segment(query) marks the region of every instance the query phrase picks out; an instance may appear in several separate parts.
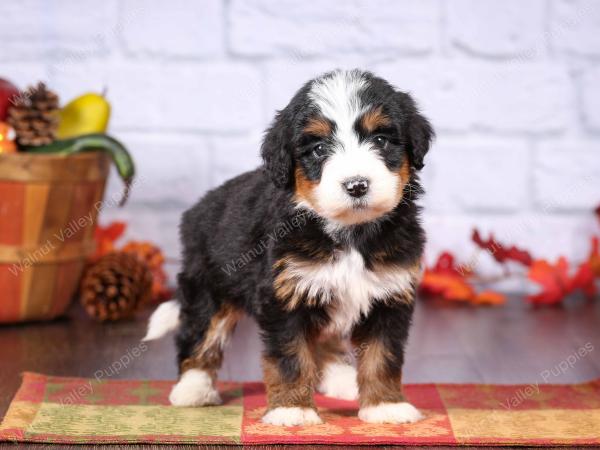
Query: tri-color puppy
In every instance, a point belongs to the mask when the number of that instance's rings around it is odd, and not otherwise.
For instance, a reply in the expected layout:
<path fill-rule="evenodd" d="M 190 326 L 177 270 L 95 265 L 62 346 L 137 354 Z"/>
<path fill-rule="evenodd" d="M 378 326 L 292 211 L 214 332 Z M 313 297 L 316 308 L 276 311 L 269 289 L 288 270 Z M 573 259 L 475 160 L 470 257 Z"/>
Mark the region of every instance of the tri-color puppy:
<path fill-rule="evenodd" d="M 157 338 L 176 327 L 180 378 L 169 396 L 173 406 L 202 406 L 221 402 L 215 387 L 216 374 L 222 362 L 224 345 L 242 315 L 251 315 L 260 327 L 264 348 L 262 358 L 268 403 L 263 422 L 286 426 L 321 423 L 313 398 L 314 388 L 330 396 L 359 400 L 361 420 L 376 423 L 405 423 L 420 420 L 420 412 L 405 400 L 401 386 L 404 353 L 420 274 L 420 264 L 425 237 L 419 222 L 419 207 L 414 203 L 421 190 L 417 175 L 434 135 L 430 124 L 419 112 L 412 98 L 367 71 L 335 71 L 310 81 L 299 90 L 288 105 L 277 114 L 262 143 L 263 167 L 232 179 L 208 194 L 184 214 L 180 230 L 183 244 L 183 269 L 178 278 L 178 299 L 162 305 L 151 317 L 147 339 Z"/>

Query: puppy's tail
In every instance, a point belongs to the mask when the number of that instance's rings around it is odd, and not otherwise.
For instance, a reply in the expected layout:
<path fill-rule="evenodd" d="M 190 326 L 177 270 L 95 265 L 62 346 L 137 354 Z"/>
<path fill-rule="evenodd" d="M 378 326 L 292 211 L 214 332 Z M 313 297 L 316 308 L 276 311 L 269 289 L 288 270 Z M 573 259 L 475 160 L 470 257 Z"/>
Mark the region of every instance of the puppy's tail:
<path fill-rule="evenodd" d="M 170 300 L 159 305 L 157 309 L 153 313 L 149 319 L 147 333 L 141 341 L 148 341 L 158 339 L 170 332 L 178 328 L 181 320 L 179 319 L 181 306 L 177 300 Z"/>

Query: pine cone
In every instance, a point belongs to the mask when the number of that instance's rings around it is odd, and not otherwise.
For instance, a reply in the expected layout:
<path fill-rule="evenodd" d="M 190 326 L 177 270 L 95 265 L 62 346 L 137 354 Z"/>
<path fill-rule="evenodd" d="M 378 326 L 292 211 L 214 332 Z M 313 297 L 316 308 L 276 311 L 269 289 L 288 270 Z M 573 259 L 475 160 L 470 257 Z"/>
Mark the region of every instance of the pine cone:
<path fill-rule="evenodd" d="M 151 294 L 152 284 L 152 275 L 146 264 L 141 261 L 133 255 L 122 252 L 114 252 L 106 255 L 89 267 L 84 274 L 81 284 L 81 302 L 88 314 L 99 321 L 112 321 L 133 316 L 138 306 L 147 300 Z"/>
<path fill-rule="evenodd" d="M 59 100 L 57 94 L 47 89 L 44 83 L 39 82 L 37 86 L 31 87 L 20 95 L 9 108 L 7 121 L 15 130 L 18 144 L 22 146 L 36 146 L 48 144 L 54 141 L 59 122 L 58 110 L 59 108 Z"/>

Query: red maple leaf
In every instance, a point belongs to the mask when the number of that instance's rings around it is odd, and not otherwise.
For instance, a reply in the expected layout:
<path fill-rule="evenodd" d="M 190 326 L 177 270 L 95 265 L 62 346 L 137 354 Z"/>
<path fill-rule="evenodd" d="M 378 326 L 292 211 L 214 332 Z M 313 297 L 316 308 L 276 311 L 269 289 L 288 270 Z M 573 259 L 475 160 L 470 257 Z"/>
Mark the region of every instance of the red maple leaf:
<path fill-rule="evenodd" d="M 528 278 L 541 286 L 541 291 L 537 294 L 528 296 L 528 300 L 532 303 L 537 305 L 544 304 L 548 305 L 561 303 L 567 296 L 577 290 L 581 290 L 588 298 L 592 298 L 596 295 L 597 289 L 595 284 L 594 273 L 589 262 L 585 262 L 579 265 L 576 272 L 571 276 L 569 274 L 569 264 L 566 258 L 560 257 L 554 266 L 545 260 L 538 260 L 533 262 L 528 274 Z"/>
<path fill-rule="evenodd" d="M 559 304 L 570 291 L 570 280 L 568 274 L 568 263 L 565 257 L 560 257 L 556 264 L 552 265 L 547 260 L 537 260 L 532 263 L 527 276 L 531 280 L 539 284 L 542 289 L 538 294 L 527 296 L 528 301 L 537 305 L 545 304 L 546 305 Z"/>
<path fill-rule="evenodd" d="M 596 295 L 597 291 L 595 280 L 594 273 L 589 262 L 583 262 L 579 267 L 575 275 L 571 278 L 570 285 L 571 291 L 581 289 L 586 296 L 591 299 Z"/>
<path fill-rule="evenodd" d="M 474 229 L 472 235 L 472 241 L 481 248 L 489 252 L 494 258 L 494 259 L 500 263 L 504 263 L 508 261 L 513 261 L 518 262 L 526 266 L 531 266 L 533 260 L 530 253 L 513 245 L 509 248 L 497 241 L 491 233 L 487 240 L 484 240 L 477 229 Z"/>
<path fill-rule="evenodd" d="M 455 259 L 454 255 L 449 252 L 442 252 L 439 256 L 435 264 L 432 268 L 433 271 L 440 274 L 458 275 L 460 273 L 458 267 L 455 263 Z"/>

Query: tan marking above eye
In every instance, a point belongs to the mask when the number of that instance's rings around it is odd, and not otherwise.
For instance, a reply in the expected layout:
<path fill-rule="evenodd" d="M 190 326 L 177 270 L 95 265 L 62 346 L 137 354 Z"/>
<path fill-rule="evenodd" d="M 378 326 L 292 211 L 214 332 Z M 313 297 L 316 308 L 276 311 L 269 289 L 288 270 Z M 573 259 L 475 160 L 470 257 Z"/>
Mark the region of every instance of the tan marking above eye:
<path fill-rule="evenodd" d="M 321 137 L 327 137 L 331 135 L 332 129 L 331 123 L 327 120 L 323 118 L 317 117 L 309 119 L 309 120 L 303 130 L 305 133 Z"/>
<path fill-rule="evenodd" d="M 370 133 L 381 127 L 390 125 L 391 121 L 389 117 L 383 113 L 381 105 L 378 107 L 370 110 L 363 115 L 360 120 L 361 127 L 367 132 Z"/>

